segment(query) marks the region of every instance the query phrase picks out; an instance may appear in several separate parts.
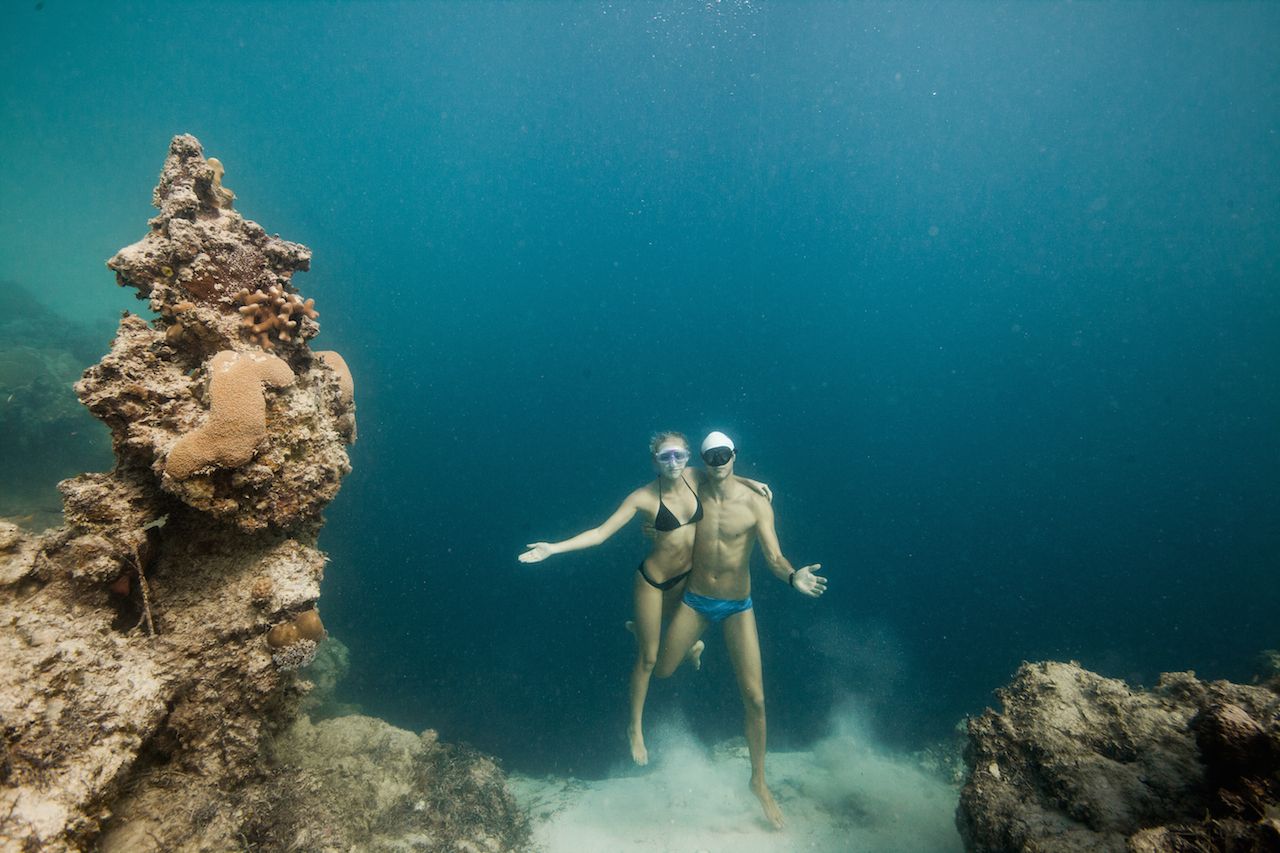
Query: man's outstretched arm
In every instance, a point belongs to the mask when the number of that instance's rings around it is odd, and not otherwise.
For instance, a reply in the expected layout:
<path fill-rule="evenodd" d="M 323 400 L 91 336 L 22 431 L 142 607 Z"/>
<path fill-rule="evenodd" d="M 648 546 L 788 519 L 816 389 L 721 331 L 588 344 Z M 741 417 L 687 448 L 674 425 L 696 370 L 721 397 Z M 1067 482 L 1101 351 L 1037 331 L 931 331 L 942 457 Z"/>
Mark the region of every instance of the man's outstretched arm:
<path fill-rule="evenodd" d="M 768 502 L 758 499 L 753 501 L 757 522 L 757 534 L 766 562 L 773 574 L 802 594 L 812 597 L 819 597 L 825 590 L 827 582 L 826 578 L 813 574 L 821 568 L 821 564 L 811 564 L 796 570 L 782 553 L 776 532 L 772 507 Z"/>

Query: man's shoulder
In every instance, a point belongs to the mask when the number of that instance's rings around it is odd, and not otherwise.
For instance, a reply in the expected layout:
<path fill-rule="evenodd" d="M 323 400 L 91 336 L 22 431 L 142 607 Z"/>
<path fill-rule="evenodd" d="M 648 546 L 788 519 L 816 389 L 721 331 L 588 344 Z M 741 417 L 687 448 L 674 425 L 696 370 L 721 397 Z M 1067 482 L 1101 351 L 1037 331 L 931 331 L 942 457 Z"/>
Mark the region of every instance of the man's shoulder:
<path fill-rule="evenodd" d="M 742 504 L 751 509 L 752 513 L 757 513 L 761 510 L 770 506 L 770 503 L 767 498 L 755 491 L 744 486 L 743 491 Z"/>

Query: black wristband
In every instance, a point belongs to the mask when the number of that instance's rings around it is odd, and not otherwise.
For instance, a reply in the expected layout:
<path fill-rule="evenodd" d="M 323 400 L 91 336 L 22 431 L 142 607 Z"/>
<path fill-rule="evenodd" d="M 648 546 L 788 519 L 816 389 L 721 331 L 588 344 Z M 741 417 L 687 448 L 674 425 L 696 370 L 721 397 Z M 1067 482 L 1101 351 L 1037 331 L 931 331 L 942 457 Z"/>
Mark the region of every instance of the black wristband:
<path fill-rule="evenodd" d="M 789 586 L 794 587 L 794 579 L 797 573 L 797 570 L 792 570 L 788 580 Z"/>

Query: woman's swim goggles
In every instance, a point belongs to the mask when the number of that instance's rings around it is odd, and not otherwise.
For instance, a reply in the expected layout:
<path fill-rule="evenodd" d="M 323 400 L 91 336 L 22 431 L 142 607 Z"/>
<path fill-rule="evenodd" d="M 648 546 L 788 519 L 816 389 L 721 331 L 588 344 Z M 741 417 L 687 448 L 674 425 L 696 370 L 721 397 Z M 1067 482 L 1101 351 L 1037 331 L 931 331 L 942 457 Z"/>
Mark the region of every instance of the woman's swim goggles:
<path fill-rule="evenodd" d="M 655 458 L 661 463 L 670 465 L 686 463 L 689 459 L 691 454 L 686 450 L 675 448 L 668 448 L 655 454 Z"/>
<path fill-rule="evenodd" d="M 708 448 L 708 449 L 702 453 L 702 458 L 707 465 L 711 467 L 720 467 L 726 464 L 733 458 L 735 451 L 729 447 L 723 446 Z"/>

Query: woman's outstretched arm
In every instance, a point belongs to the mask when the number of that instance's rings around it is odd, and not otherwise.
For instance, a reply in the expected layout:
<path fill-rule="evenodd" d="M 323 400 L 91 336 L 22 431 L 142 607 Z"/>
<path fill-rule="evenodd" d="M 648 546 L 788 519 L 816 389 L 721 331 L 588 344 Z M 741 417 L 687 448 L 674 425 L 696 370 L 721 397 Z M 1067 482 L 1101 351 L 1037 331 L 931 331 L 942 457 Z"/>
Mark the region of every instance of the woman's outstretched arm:
<path fill-rule="evenodd" d="M 539 562 L 554 554 L 584 549 L 599 545 L 608 539 L 624 526 L 637 512 L 640 499 L 644 492 L 642 487 L 629 495 L 607 520 L 598 526 L 578 534 L 569 539 L 554 543 L 542 542 L 528 543 L 527 550 L 517 558 L 524 563 Z"/>

